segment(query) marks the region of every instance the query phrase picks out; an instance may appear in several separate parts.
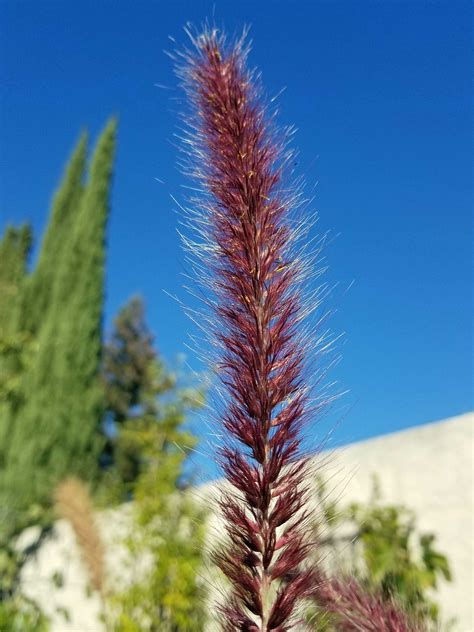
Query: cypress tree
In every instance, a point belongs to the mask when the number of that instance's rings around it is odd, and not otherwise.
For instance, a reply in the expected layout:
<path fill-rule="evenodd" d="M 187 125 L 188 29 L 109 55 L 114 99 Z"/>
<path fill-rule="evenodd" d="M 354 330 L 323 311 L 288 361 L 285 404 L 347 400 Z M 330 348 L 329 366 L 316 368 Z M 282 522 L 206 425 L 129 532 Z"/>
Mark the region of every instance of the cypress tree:
<path fill-rule="evenodd" d="M 18 228 L 8 225 L 0 243 L 0 471 L 3 463 L 3 450 L 8 427 L 7 423 L 12 407 L 17 406 L 19 386 L 26 359 L 31 346 L 31 340 L 27 333 L 22 331 L 18 320 L 20 299 L 25 283 L 28 259 L 32 240 L 32 235 L 30 226 L 26 224 Z"/>
<path fill-rule="evenodd" d="M 24 379 L 25 405 L 13 422 L 4 480 L 10 501 L 22 508 L 34 502 L 48 503 L 53 486 L 66 475 L 75 474 L 87 480 L 93 479 L 97 467 L 99 427 L 103 412 L 103 392 L 99 379 L 101 355 L 101 333 L 104 290 L 105 240 L 117 122 L 111 120 L 99 139 L 90 167 L 88 182 L 84 185 L 82 180 L 85 137 L 82 138 L 67 172 L 64 186 L 57 196 L 51 222 L 56 230 L 48 229 L 44 244 L 50 251 L 58 248 L 55 255 L 40 257 L 36 289 L 39 294 L 30 300 L 37 310 L 36 341 L 37 348 L 33 362 Z"/>
<path fill-rule="evenodd" d="M 17 306 L 26 275 L 28 258 L 30 252 L 32 240 L 32 234 L 30 226 L 26 224 L 18 228 L 11 226 L 7 227 L 0 243 L 0 339 L 4 339 L 17 328 L 14 319 L 17 312 Z"/>
<path fill-rule="evenodd" d="M 114 118 L 107 125 L 99 141 L 91 164 L 89 180 L 79 209 L 72 249 L 55 297 L 55 303 L 58 314 L 58 332 L 62 347 L 61 352 L 55 355 L 54 372 L 61 384 L 58 395 L 57 413 L 63 416 L 64 422 L 71 432 L 62 432 L 64 444 L 55 446 L 53 457 L 62 471 L 63 449 L 69 456 L 74 473 L 88 480 L 97 467 L 99 429 L 104 411 L 104 396 L 100 376 L 102 341 L 102 316 L 104 297 L 105 255 L 105 238 L 115 146 L 116 122 Z M 54 337 L 54 328 L 50 325 L 49 336 Z M 75 458 L 78 453 L 84 455 L 79 459 Z M 75 291 L 69 290 L 71 281 Z"/>
<path fill-rule="evenodd" d="M 60 185 L 54 196 L 49 219 L 43 239 L 36 266 L 27 283 L 23 293 L 21 308 L 22 328 L 33 334 L 38 330 L 39 326 L 47 320 L 47 311 L 51 305 L 52 297 L 56 280 L 64 258 L 64 249 L 70 246 L 71 231 L 76 219 L 77 211 L 84 188 L 84 175 L 86 164 L 88 137 L 87 132 L 82 132 L 64 172 Z"/>
<path fill-rule="evenodd" d="M 0 472 L 5 466 L 5 453 L 7 449 L 12 425 L 22 418 L 24 404 L 30 393 L 23 388 L 23 398 L 21 392 L 22 375 L 29 368 L 25 365 L 31 361 L 36 348 L 35 339 L 40 322 L 46 322 L 56 277 L 61 265 L 61 257 L 82 191 L 87 149 L 87 135 L 83 132 L 67 165 L 59 187 L 54 197 L 49 219 L 36 266 L 33 272 L 27 276 L 27 260 L 31 246 L 31 228 L 26 225 L 18 229 L 8 228 L 0 248 L 0 342 L 3 341 L 0 362 L 1 384 L 0 399 Z"/>

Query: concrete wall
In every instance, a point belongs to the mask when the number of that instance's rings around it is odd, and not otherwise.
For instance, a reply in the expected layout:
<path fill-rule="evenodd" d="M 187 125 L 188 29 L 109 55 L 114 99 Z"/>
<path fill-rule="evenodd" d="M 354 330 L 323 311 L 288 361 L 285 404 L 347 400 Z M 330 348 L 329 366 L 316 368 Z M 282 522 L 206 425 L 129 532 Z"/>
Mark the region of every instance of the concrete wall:
<path fill-rule="evenodd" d="M 458 621 L 456 629 L 462 632 L 474 632 L 473 586 L 474 496 L 473 464 L 474 444 L 473 440 L 474 414 L 468 414 L 458 417 L 417 427 L 404 431 L 349 445 L 336 451 L 333 465 L 335 469 L 335 492 L 340 489 L 345 501 L 367 501 L 373 473 L 378 475 L 384 501 L 405 505 L 416 513 L 418 529 L 435 533 L 438 548 L 447 555 L 453 569 L 454 581 L 450 584 L 443 582 L 438 593 L 444 618 L 456 617 Z"/>
<path fill-rule="evenodd" d="M 455 576 L 452 584 L 442 584 L 438 595 L 444 620 L 456 616 L 458 632 L 474 632 L 473 597 L 473 483 L 473 439 L 474 413 L 464 415 L 349 445 L 334 451 L 324 472 L 330 477 L 333 494 L 344 502 L 367 501 L 372 487 L 372 478 L 375 473 L 380 483 L 384 502 L 406 505 L 416 513 L 419 530 L 436 533 L 438 548 L 447 554 Z M 52 537 L 43 543 L 37 553 L 26 565 L 22 578 L 25 592 L 37 600 L 53 621 L 52 632 L 102 632 L 103 626 L 99 620 L 100 602 L 97 596 L 88 594 L 86 574 L 69 525 L 60 520 L 55 526 Z M 133 571 L 134 560 L 128 560 L 120 543 L 130 524 L 130 506 L 120 510 L 101 513 L 99 522 L 107 548 L 107 563 L 111 577 L 124 581 Z M 19 544 L 23 546 L 35 539 L 34 529 L 24 533 Z M 51 580 L 56 571 L 62 573 L 64 586 L 55 588 Z M 63 609 L 68 610 L 71 618 L 68 622 L 62 613 Z"/>

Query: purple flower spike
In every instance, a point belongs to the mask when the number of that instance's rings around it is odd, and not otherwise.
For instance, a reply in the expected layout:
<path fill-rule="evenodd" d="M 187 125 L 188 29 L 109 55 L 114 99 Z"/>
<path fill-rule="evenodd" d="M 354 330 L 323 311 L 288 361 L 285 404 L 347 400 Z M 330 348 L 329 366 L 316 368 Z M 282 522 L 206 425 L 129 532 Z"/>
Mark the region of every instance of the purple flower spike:
<path fill-rule="evenodd" d="M 181 54 L 178 71 L 193 111 L 186 121 L 190 129 L 183 145 L 191 159 L 187 170 L 198 183 L 199 195 L 191 200 L 190 223 L 198 239 L 183 239 L 191 252 L 198 278 L 206 287 L 205 300 L 211 315 L 199 322 L 218 354 L 214 362 L 220 379 L 221 402 L 215 412 L 224 444 L 219 453 L 219 461 L 229 485 L 218 502 L 227 530 L 227 543 L 214 554 L 218 565 L 230 581 L 232 593 L 221 608 L 224 631 L 282 632 L 299 627 L 298 608 L 314 587 L 314 574 L 305 563 L 310 553 L 307 505 L 309 460 L 300 447 L 300 429 L 321 404 L 309 401 L 307 349 L 318 345 L 302 325 L 308 314 L 320 304 L 320 293 L 301 301 L 309 274 L 314 276 L 314 257 L 304 255 L 304 240 L 312 221 L 295 218 L 295 209 L 301 205 L 297 191 L 283 188 L 282 177 L 292 154 L 286 149 L 289 133 L 276 130 L 261 101 L 255 75 L 246 68 L 248 49 L 243 39 L 230 45 L 215 31 L 207 31 L 196 37 L 192 36 L 193 49 Z"/>

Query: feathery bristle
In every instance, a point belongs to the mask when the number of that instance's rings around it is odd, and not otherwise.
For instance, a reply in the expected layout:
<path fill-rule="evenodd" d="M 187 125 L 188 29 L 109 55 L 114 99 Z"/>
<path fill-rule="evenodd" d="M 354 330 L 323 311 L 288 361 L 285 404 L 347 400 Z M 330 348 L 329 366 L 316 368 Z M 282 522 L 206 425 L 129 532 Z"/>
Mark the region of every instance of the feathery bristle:
<path fill-rule="evenodd" d="M 310 548 L 307 507 L 309 459 L 301 451 L 300 432 L 303 426 L 323 404 L 323 397 L 311 401 L 307 377 L 307 350 L 317 340 L 302 322 L 318 306 L 327 288 L 323 286 L 304 303 L 305 284 L 314 273 L 314 258 L 306 254 L 303 242 L 312 224 L 311 219 L 297 219 L 294 210 L 302 204 L 297 189 L 284 189 L 283 179 L 285 168 L 293 153 L 285 148 L 291 131 L 277 131 L 261 100 L 257 78 L 246 66 L 248 49 L 243 38 L 228 46 L 224 37 L 212 29 L 192 39 L 194 48 L 179 55 L 177 71 L 194 112 L 187 120 L 189 134 L 183 139 L 185 151 L 192 153 L 185 170 L 198 182 L 198 196 L 192 198 L 187 218 L 196 237 L 183 239 L 192 256 L 195 273 L 204 287 L 208 314 L 196 318 L 216 351 L 212 359 L 220 379 L 218 417 L 224 444 L 219 451 L 219 462 L 231 487 L 218 502 L 226 522 L 227 544 L 215 553 L 215 561 L 231 583 L 232 595 L 221 609 L 225 631 L 283 632 L 298 626 L 297 608 L 313 587 L 313 572 L 305 564 Z M 329 346 L 324 335 L 317 338 L 320 348 Z"/>
<path fill-rule="evenodd" d="M 345 632 L 427 632 L 422 622 L 411 620 L 393 600 L 383 599 L 380 595 L 367 592 L 355 578 L 326 578 L 321 573 L 313 594 L 313 597 L 318 605 L 324 612 L 336 615 L 338 623 L 336 629 Z"/>

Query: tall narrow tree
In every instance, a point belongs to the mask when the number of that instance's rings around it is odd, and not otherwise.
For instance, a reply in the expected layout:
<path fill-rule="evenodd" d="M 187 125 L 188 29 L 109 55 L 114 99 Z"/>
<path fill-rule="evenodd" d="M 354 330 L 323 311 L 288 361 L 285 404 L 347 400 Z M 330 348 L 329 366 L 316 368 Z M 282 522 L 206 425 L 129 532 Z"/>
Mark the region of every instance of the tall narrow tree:
<path fill-rule="evenodd" d="M 12 411 L 18 404 L 19 387 L 24 366 L 31 344 L 31 338 L 28 333 L 21 328 L 20 317 L 20 300 L 25 286 L 28 258 L 31 246 L 32 236 L 29 224 L 18 228 L 8 226 L 0 243 L 0 472 L 4 461 L 4 453 L 8 435 L 8 420 Z"/>
<path fill-rule="evenodd" d="M 19 299 L 26 277 L 28 257 L 30 252 L 32 238 L 31 227 L 26 224 L 18 228 L 8 225 L 0 242 L 0 339 L 4 338 L 11 332 L 17 329 L 17 325 L 14 321 L 17 315 Z"/>
<path fill-rule="evenodd" d="M 71 230 L 82 192 L 87 150 L 87 135 L 83 132 L 72 154 L 53 200 L 49 218 L 36 265 L 31 274 L 26 275 L 26 261 L 15 263 L 18 259 L 12 251 L 11 243 L 14 239 L 19 244 L 20 231 L 6 233 L 0 258 L 6 261 L 0 261 L 0 336 L 3 329 L 5 345 L 0 358 L 0 365 L 4 367 L 4 392 L 0 406 L 0 470 L 6 466 L 6 452 L 11 444 L 11 428 L 22 419 L 24 405 L 31 392 L 25 392 L 25 383 L 21 394 L 21 383 L 24 379 L 26 358 L 30 359 L 36 348 L 35 339 L 41 324 L 47 322 L 52 302 L 53 289 L 61 266 L 63 250 L 70 245 Z M 22 239 L 25 260 L 30 248 L 31 230 L 24 226 Z M 20 285 L 7 277 L 14 266 L 22 269 L 23 280 Z M 9 322 L 9 334 L 7 339 L 6 321 L 7 317 Z"/>
<path fill-rule="evenodd" d="M 88 135 L 83 131 L 78 141 L 67 165 L 60 184 L 54 196 L 48 221 L 35 268 L 29 278 L 22 296 L 22 328 L 34 335 L 47 319 L 47 312 L 52 306 L 52 299 L 56 284 L 59 277 L 58 273 L 63 263 L 66 249 L 70 248 L 74 225 L 77 220 L 77 213 L 83 192 L 87 153 Z"/>
<path fill-rule="evenodd" d="M 55 483 L 68 474 L 76 474 L 87 480 L 93 478 L 97 468 L 99 426 L 103 412 L 103 393 L 99 379 L 101 352 L 101 333 L 104 292 L 105 233 L 109 209 L 109 201 L 117 122 L 111 120 L 100 138 L 91 163 L 89 177 L 85 186 L 81 184 L 81 167 L 84 144 L 82 140 L 66 178 L 71 183 L 69 200 L 75 200 L 70 222 L 65 222 L 69 230 L 57 229 L 63 241 L 60 245 L 61 256 L 51 277 L 52 290 L 44 316 L 38 323 L 36 338 L 37 348 L 31 368 L 27 371 L 24 381 L 25 405 L 12 422 L 3 481 L 11 502 L 23 507 L 34 501 L 46 502 Z M 52 237 L 46 239 L 52 249 L 57 245 Z M 83 188 L 82 194 L 77 190 Z"/>

